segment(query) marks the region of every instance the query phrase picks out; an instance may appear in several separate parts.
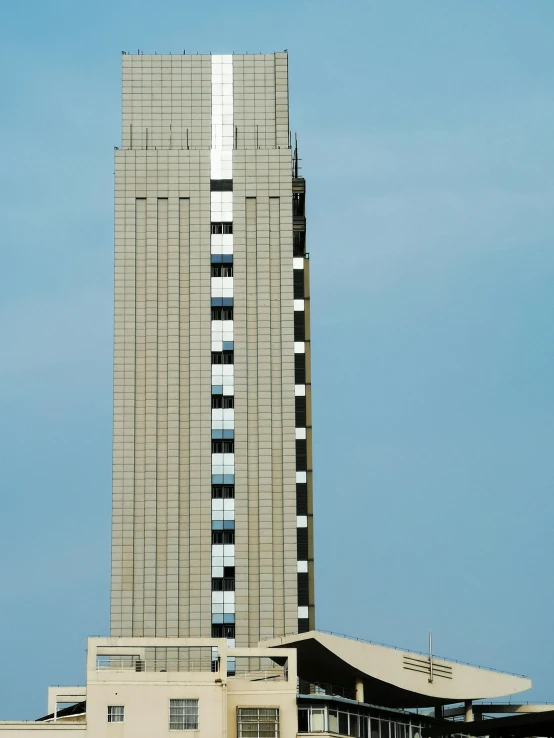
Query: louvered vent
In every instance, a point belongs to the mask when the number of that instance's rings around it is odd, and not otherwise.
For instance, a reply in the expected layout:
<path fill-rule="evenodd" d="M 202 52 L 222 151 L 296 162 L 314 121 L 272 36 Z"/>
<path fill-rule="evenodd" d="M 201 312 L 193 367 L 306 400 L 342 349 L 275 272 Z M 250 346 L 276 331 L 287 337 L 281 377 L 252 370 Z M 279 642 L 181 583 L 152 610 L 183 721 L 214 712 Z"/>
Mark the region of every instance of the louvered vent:
<path fill-rule="evenodd" d="M 426 675 L 430 678 L 431 674 L 430 659 L 422 656 L 420 657 L 408 655 L 403 655 L 403 668 L 409 670 L 416 671 Z M 450 679 L 452 679 L 452 667 L 446 664 L 442 664 L 433 659 L 433 677 L 440 677 Z"/>

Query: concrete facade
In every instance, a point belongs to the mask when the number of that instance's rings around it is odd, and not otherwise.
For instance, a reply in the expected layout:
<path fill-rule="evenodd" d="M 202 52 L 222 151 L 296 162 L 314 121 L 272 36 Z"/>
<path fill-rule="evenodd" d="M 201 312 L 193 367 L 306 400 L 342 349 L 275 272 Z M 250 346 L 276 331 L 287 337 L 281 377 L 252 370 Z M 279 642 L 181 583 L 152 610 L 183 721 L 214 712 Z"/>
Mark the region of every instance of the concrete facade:
<path fill-rule="evenodd" d="M 123 55 L 122 146 L 115 155 L 115 318 L 111 631 L 114 636 L 222 637 L 239 646 L 254 645 L 261 639 L 306 630 L 314 627 L 308 269 L 305 249 L 294 248 L 293 178 L 288 117 L 288 61 L 286 53 L 262 55 Z M 297 382 L 298 351 L 305 355 L 302 382 Z M 300 294 L 295 274 L 301 274 L 304 285 Z"/>
<path fill-rule="evenodd" d="M 49 705 L 54 713 L 39 722 L 0 722 L 0 731 L 5 738 L 27 734 L 61 734 L 76 730 L 78 735 L 99 738 L 150 738 L 154 735 L 168 738 L 183 731 L 198 738 L 220 736 L 257 735 L 240 728 L 245 711 L 254 723 L 258 716 L 252 710 L 270 711 L 269 726 L 275 725 L 274 736 L 295 736 L 297 732 L 296 677 L 296 651 L 287 651 L 286 666 L 277 666 L 268 659 L 269 649 L 228 649 L 226 640 L 202 639 L 142 639 L 89 638 L 87 652 L 86 687 L 64 688 L 49 688 Z M 78 696 L 83 700 L 83 714 L 68 716 L 56 712 L 56 705 L 65 702 L 68 696 Z M 173 701 L 189 701 L 189 723 L 180 723 L 178 714 L 172 714 Z M 228 675 L 226 665 L 230 659 L 241 665 L 234 676 Z M 264 712 L 259 720 L 264 723 Z"/>

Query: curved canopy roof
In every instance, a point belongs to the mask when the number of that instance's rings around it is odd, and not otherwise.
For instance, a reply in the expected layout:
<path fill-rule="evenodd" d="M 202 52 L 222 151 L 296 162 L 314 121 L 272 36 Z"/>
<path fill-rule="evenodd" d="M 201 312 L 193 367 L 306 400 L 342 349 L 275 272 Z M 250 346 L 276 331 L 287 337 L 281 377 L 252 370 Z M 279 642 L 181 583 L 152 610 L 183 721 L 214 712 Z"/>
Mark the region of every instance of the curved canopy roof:
<path fill-rule="evenodd" d="M 429 656 L 338 636 L 318 631 L 311 632 L 287 636 L 262 642 L 264 646 L 296 648 L 298 659 L 298 676 L 310 682 L 327 683 L 348 688 L 353 688 L 357 679 L 364 683 L 364 701 L 389 707 L 410 708 L 441 705 L 463 701 L 499 697 L 527 690 L 533 685 L 527 678 L 434 658 L 432 679 Z"/>

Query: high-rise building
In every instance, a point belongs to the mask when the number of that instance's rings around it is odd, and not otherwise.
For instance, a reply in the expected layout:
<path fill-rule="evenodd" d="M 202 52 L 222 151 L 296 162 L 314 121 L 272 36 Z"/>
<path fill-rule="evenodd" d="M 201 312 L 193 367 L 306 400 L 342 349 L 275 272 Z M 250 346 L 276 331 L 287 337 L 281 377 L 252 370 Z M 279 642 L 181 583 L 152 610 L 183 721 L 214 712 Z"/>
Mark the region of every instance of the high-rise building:
<path fill-rule="evenodd" d="M 122 145 L 115 153 L 115 324 L 111 635 L 224 637 L 240 646 L 314 628 L 309 298 L 308 260 L 305 248 L 305 180 L 299 176 L 289 128 L 287 52 L 261 55 L 123 55 Z"/>
<path fill-rule="evenodd" d="M 88 639 L 85 685 L 49 687 L 47 714 L 34 721 L 0 721 L 1 738 L 65 737 L 69 729 L 85 738 L 171 738 L 178 731 L 191 731 L 199 738 L 246 738 L 336 735 L 359 738 L 438 738 L 554 735 L 554 711 L 551 706 L 496 702 L 498 697 L 531 688 L 531 680 L 438 658 L 431 648 L 424 654 L 314 631 L 312 529 L 309 298 L 304 209 L 305 186 L 289 144 L 287 53 L 255 56 L 123 56 L 123 147 L 116 152 L 116 208 L 113 547 L 111 637 Z"/>

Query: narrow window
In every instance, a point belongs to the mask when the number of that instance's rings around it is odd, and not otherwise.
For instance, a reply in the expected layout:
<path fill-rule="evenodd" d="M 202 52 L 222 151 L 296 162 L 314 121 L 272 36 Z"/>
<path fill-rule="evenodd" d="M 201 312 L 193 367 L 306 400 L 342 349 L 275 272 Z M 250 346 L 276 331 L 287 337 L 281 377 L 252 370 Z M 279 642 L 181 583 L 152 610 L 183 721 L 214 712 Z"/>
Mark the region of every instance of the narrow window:
<path fill-rule="evenodd" d="M 235 638 L 235 624 L 212 624 L 212 638 L 225 638 L 230 639 Z"/>
<path fill-rule="evenodd" d="M 212 544 L 215 546 L 229 546 L 235 542 L 235 530 L 212 530 Z"/>
<path fill-rule="evenodd" d="M 213 578 L 212 581 L 212 591 L 235 591 L 235 585 L 234 574 L 233 577 Z"/>
<path fill-rule="evenodd" d="M 308 573 L 297 573 L 297 586 L 298 606 L 309 606 L 309 586 Z"/>
<path fill-rule="evenodd" d="M 212 453 L 215 454 L 219 454 L 223 453 L 223 448 L 224 442 L 221 440 L 217 439 L 213 439 L 212 442 Z"/>
<path fill-rule="evenodd" d="M 305 315 L 304 311 L 294 311 L 294 341 L 305 341 Z"/>
<path fill-rule="evenodd" d="M 295 369 L 295 384 L 306 384 L 306 353 L 294 353 Z"/>
<path fill-rule="evenodd" d="M 108 706 L 107 711 L 107 722 L 112 723 L 116 722 L 120 723 L 124 722 L 124 706 Z"/>
<path fill-rule="evenodd" d="M 198 699 L 170 699 L 169 726 L 169 730 L 198 730 L 199 721 L 198 718 Z"/>
<path fill-rule="evenodd" d="M 234 453 L 234 439 L 230 439 L 228 440 L 223 440 L 223 453 L 230 454 L 230 453 Z"/>
<path fill-rule="evenodd" d="M 308 514 L 308 506 L 307 483 L 296 483 L 296 515 L 304 516 Z"/>
<path fill-rule="evenodd" d="M 223 398 L 223 408 L 234 408 L 234 396 L 222 396 Z"/>
<path fill-rule="evenodd" d="M 212 485 L 212 498 L 217 499 L 223 499 L 221 498 L 229 499 L 233 499 L 235 495 L 234 494 L 234 485 L 227 485 L 223 486 L 219 485 Z"/>
<path fill-rule="evenodd" d="M 212 352 L 212 364 L 216 365 L 223 364 L 229 365 L 230 364 L 234 364 L 234 358 L 233 351 L 229 351 L 217 352 Z"/>
<path fill-rule="evenodd" d="M 211 233 L 215 235 L 226 234 L 233 234 L 233 226 L 232 222 L 211 222 Z"/>
<path fill-rule="evenodd" d="M 307 443 L 306 439 L 296 439 L 296 471 L 307 471 Z"/>
<path fill-rule="evenodd" d="M 221 395 L 212 395 L 212 408 L 219 409 L 217 408 L 222 408 L 224 407 L 223 396 Z"/>
<path fill-rule="evenodd" d="M 211 310 L 212 320 L 233 320 L 233 306 L 220 307 L 222 306 L 214 306 Z"/>
<path fill-rule="evenodd" d="M 306 427 L 306 396 L 296 396 L 295 399 L 295 423 L 297 428 Z"/>
<path fill-rule="evenodd" d="M 303 229 L 299 231 L 293 231 L 293 255 L 296 257 L 301 257 L 305 255 L 306 239 L 306 233 Z"/>
<path fill-rule="evenodd" d="M 211 191 L 233 191 L 233 179 L 210 179 L 210 187 Z"/>
<path fill-rule="evenodd" d="M 308 555 L 309 550 L 308 537 L 308 528 L 297 528 L 297 560 L 302 561 L 308 560 L 309 556 Z"/>
<path fill-rule="evenodd" d="M 233 277 L 233 264 L 226 264 L 219 263 L 211 265 L 211 277 Z"/>
<path fill-rule="evenodd" d="M 298 192 L 293 194 L 293 216 L 300 217 L 305 216 L 305 192 Z"/>
<path fill-rule="evenodd" d="M 304 292 L 304 269 L 293 269 L 293 285 L 294 299 L 301 299 L 305 297 Z"/>

